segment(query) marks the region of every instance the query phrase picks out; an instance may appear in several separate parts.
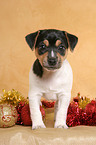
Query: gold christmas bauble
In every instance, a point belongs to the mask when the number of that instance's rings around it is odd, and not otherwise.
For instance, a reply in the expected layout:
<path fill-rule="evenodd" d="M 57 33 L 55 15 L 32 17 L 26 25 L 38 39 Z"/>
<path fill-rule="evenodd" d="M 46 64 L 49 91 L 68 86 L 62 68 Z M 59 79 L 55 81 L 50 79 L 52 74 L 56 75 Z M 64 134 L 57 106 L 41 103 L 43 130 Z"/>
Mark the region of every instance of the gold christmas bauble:
<path fill-rule="evenodd" d="M 4 127 L 10 127 L 14 125 L 15 125 L 15 124 L 17 120 L 18 114 L 17 116 L 17 111 L 15 107 L 9 104 L 1 104 L 0 107 L 0 127 L 6 128 Z"/>

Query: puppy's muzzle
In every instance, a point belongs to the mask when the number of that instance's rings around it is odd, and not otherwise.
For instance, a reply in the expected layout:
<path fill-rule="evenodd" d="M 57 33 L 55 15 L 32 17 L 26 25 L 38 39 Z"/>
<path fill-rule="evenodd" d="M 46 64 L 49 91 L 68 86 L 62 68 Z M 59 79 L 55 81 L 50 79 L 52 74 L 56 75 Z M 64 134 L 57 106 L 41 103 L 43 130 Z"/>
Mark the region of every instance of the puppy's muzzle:
<path fill-rule="evenodd" d="M 49 59 L 48 57 L 48 64 L 51 66 L 55 66 L 57 63 L 57 58 L 51 58 Z"/>
<path fill-rule="evenodd" d="M 49 52 L 48 55 L 47 59 L 49 66 L 55 66 L 57 64 L 58 58 L 56 54 L 56 52 L 54 52 L 53 50 Z"/>
<path fill-rule="evenodd" d="M 48 70 L 55 70 L 60 68 L 61 66 L 61 57 L 57 55 L 57 52 L 52 50 L 50 52 L 49 51 L 45 57 L 44 56 L 43 62 L 42 64 L 44 65 L 42 66 Z"/>

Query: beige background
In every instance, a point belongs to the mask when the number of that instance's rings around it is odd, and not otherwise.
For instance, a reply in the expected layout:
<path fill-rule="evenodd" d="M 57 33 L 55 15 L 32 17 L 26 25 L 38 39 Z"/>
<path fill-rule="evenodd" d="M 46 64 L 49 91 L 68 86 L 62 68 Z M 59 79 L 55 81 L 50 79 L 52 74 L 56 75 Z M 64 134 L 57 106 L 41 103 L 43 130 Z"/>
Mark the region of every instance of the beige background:
<path fill-rule="evenodd" d="M 24 38 L 26 34 L 36 31 L 39 29 L 52 28 L 60 29 L 65 30 L 79 37 L 79 42 L 73 54 L 69 50 L 68 60 L 72 67 L 74 76 L 74 80 L 72 92 L 72 98 L 78 93 L 76 92 L 81 92 L 81 95 L 86 95 L 92 98 L 96 98 L 96 0 L 40 0 L 0 0 L 0 92 L 1 94 L 4 87 L 7 91 L 13 88 L 21 92 L 26 97 L 28 93 L 29 82 L 28 77 L 30 68 L 35 59 L 35 56 L 26 43 Z"/>

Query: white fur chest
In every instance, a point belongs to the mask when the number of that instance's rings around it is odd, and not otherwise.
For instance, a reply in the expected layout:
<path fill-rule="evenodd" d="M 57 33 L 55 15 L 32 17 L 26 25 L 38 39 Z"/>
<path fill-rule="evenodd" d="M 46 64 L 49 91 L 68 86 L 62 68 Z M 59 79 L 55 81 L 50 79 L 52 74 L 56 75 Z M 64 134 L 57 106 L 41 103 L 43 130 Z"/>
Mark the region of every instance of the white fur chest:
<path fill-rule="evenodd" d="M 70 65 L 66 59 L 63 63 L 61 68 L 53 72 L 48 71 L 44 71 L 43 77 L 42 78 L 38 77 L 34 74 L 32 70 L 31 70 L 29 75 L 30 87 L 30 92 L 31 90 L 33 94 L 35 91 L 39 93 L 39 92 L 43 94 L 46 99 L 51 99 L 55 100 L 56 99 L 58 94 L 64 91 L 71 90 L 72 86 L 73 75 L 72 74 L 72 70 L 70 66 Z"/>

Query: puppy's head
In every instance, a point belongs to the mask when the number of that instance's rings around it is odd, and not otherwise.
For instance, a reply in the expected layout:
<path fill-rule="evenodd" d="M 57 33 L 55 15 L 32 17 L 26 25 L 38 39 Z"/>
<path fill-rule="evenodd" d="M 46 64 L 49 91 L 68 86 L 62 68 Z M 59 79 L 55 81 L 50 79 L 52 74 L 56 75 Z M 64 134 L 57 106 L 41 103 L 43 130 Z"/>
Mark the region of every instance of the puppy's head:
<path fill-rule="evenodd" d="M 32 33 L 28 35 L 25 37 L 28 44 L 33 51 L 35 48 L 35 52 L 36 56 L 38 59 L 42 67 L 47 69 L 48 70 L 52 70 L 59 69 L 62 65 L 62 63 L 67 56 L 68 48 L 68 46 L 73 53 L 73 51 L 77 43 L 78 39 L 75 35 L 70 34 L 64 31 L 57 30 L 53 29 L 47 29 L 45 30 L 40 30 L 34 33 Z"/>

